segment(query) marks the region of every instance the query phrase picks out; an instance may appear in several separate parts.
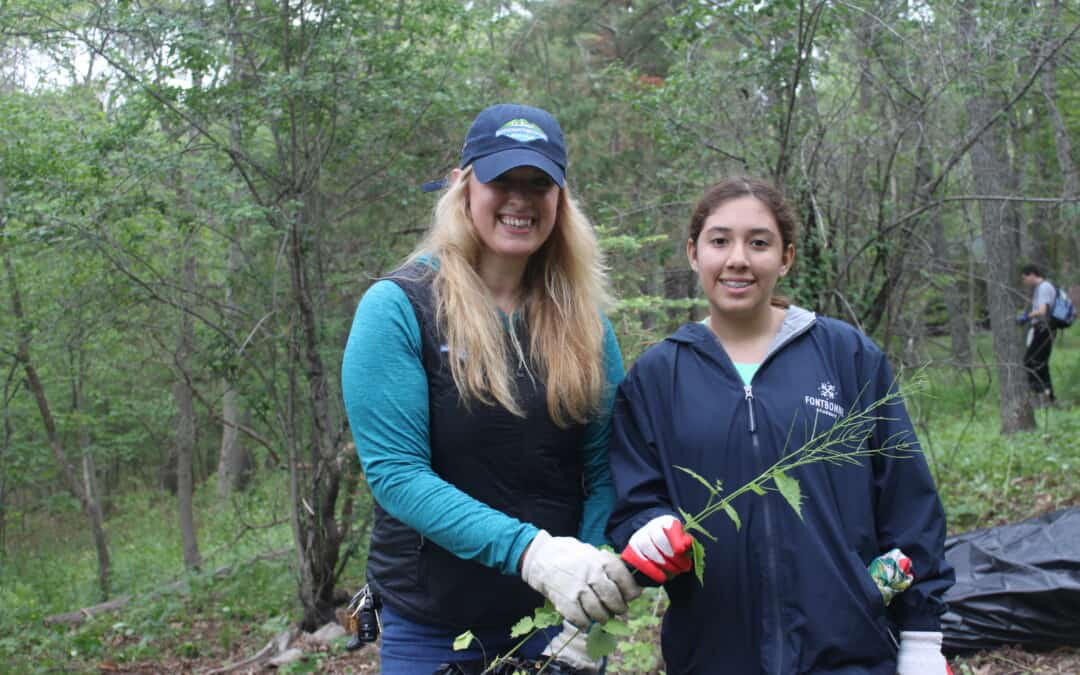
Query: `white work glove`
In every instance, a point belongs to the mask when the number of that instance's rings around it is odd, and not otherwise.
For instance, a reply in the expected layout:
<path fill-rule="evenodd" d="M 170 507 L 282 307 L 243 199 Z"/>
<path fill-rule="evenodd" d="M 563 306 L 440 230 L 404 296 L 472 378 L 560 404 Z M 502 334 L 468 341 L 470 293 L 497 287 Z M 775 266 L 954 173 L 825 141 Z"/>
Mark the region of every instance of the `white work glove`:
<path fill-rule="evenodd" d="M 898 658 L 897 675 L 952 675 L 941 650 L 943 636 L 941 632 L 919 631 L 901 631 Z"/>
<path fill-rule="evenodd" d="M 658 583 L 663 583 L 670 576 L 675 576 L 690 570 L 693 566 L 691 550 L 692 538 L 684 532 L 681 521 L 670 515 L 663 515 L 652 519 L 632 535 L 621 557 L 634 567 Z"/>
<path fill-rule="evenodd" d="M 542 655 L 546 657 L 554 656 L 555 661 L 568 665 L 580 672 L 597 673 L 602 665 L 602 659 L 592 660 L 587 653 L 587 634 L 585 630 L 580 630 L 569 623 L 564 622 L 562 631 L 543 649 Z"/>
<path fill-rule="evenodd" d="M 541 529 L 526 550 L 522 562 L 522 580 L 550 600 L 558 612 L 575 626 L 586 627 L 592 622 L 605 622 L 614 615 L 628 611 L 627 603 L 639 595 L 641 590 L 622 561 L 612 553 L 598 549 L 571 537 L 554 537 Z"/>

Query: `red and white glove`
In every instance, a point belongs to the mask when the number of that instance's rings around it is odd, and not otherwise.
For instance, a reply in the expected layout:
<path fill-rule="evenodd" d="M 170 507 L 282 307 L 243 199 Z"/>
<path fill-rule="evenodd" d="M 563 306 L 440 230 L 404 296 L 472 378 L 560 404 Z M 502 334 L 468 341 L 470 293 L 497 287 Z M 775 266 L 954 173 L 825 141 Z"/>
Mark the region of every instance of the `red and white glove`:
<path fill-rule="evenodd" d="M 898 656 L 897 675 L 953 675 L 941 651 L 943 636 L 941 632 L 923 631 L 901 631 Z"/>
<path fill-rule="evenodd" d="M 622 559 L 657 583 L 664 583 L 668 578 L 690 570 L 693 565 L 691 554 L 692 537 L 684 532 L 681 521 L 670 515 L 655 517 L 632 535 L 628 544 L 621 554 Z"/>

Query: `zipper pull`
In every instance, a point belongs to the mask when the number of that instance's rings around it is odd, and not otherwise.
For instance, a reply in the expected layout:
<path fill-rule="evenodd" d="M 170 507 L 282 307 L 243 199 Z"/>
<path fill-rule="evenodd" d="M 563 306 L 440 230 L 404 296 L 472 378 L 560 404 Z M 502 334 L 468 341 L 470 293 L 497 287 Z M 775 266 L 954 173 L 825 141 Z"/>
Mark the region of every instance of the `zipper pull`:
<path fill-rule="evenodd" d="M 745 399 L 748 405 L 749 421 L 749 431 L 752 433 L 756 431 L 756 426 L 754 414 L 753 397 L 752 387 L 749 385 L 744 385 Z"/>

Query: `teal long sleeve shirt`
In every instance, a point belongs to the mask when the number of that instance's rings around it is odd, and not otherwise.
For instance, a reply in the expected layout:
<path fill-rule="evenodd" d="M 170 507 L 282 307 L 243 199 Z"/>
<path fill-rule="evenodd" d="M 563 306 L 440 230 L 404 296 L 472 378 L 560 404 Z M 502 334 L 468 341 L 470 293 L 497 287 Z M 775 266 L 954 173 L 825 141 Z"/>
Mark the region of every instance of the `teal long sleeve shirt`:
<path fill-rule="evenodd" d="M 384 279 L 371 286 L 359 303 L 345 350 L 342 367 L 342 389 L 347 414 L 365 476 L 375 499 L 388 513 L 453 554 L 482 563 L 506 574 L 517 574 L 520 556 L 539 530 L 535 525 L 515 519 L 474 499 L 437 475 L 431 467 L 427 378 L 421 358 L 421 335 L 413 308 L 401 287 Z M 608 442 L 614 390 L 625 375 L 620 350 L 610 323 L 604 318 L 603 363 L 607 381 L 598 415 L 587 424 L 583 452 L 586 495 L 579 539 L 597 546 L 608 542 L 603 535 L 615 496 L 608 463 Z"/>

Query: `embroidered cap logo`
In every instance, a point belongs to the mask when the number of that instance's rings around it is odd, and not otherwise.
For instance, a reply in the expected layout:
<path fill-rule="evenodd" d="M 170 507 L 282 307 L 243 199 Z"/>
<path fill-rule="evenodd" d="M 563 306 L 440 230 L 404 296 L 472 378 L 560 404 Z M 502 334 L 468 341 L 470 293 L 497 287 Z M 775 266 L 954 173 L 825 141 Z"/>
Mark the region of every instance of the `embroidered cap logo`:
<path fill-rule="evenodd" d="M 548 141 L 548 137 L 540 127 L 526 119 L 522 118 L 517 118 L 503 124 L 495 133 L 496 138 L 505 136 L 522 143 L 527 143 L 539 140 Z"/>

